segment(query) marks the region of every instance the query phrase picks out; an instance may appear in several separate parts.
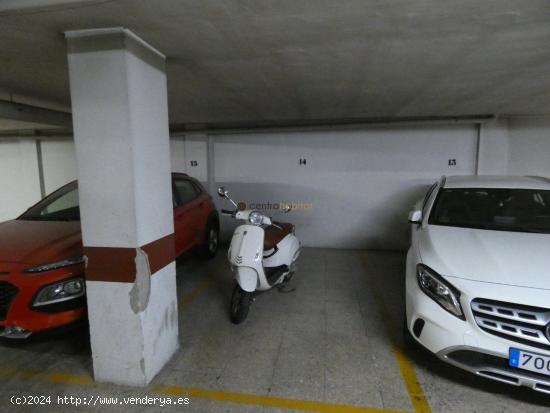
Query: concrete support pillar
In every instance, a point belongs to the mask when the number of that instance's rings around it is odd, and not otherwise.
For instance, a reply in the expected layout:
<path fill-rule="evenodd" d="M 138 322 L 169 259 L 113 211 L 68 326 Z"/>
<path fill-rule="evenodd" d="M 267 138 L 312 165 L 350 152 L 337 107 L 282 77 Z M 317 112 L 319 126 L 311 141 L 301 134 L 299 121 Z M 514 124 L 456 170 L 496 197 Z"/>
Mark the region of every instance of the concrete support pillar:
<path fill-rule="evenodd" d="M 66 31 L 74 132 L 78 167 L 79 194 L 84 253 L 87 258 L 86 283 L 94 373 L 95 380 L 130 385 L 147 385 L 178 348 L 178 326 L 174 253 L 174 237 L 165 61 L 164 56 L 125 28 Z"/>

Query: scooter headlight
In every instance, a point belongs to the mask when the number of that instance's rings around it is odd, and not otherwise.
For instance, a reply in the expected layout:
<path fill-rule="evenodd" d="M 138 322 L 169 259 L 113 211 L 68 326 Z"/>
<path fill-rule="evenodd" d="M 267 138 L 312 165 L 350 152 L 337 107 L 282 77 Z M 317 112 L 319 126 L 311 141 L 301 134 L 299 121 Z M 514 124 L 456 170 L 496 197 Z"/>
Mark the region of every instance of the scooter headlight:
<path fill-rule="evenodd" d="M 459 318 L 465 321 L 465 317 L 460 302 L 460 291 L 444 279 L 432 269 L 424 265 L 420 264 L 417 267 L 417 279 L 420 289 L 437 303 L 444 309 Z"/>
<path fill-rule="evenodd" d="M 262 225 L 264 218 L 264 216 L 260 213 L 257 211 L 252 211 L 249 215 L 249 220 L 250 224 L 255 225 Z"/>

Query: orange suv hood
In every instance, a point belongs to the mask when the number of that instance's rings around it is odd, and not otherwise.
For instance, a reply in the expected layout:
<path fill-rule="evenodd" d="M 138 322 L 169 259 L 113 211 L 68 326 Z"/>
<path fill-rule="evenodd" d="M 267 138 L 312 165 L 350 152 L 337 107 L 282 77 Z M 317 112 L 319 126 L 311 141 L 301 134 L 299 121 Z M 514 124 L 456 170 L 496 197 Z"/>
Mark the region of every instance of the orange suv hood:
<path fill-rule="evenodd" d="M 32 264 L 44 264 L 82 254 L 81 226 L 79 221 L 62 222 L 58 221 L 35 221 L 11 220 L 0 224 L 0 262 Z"/>

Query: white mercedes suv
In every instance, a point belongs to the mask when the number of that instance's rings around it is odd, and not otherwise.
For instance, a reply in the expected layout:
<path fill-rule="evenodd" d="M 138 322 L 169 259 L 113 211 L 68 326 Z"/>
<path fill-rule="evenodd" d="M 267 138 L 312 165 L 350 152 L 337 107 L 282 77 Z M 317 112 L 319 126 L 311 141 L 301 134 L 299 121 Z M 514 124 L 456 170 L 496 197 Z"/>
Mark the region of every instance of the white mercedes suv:
<path fill-rule="evenodd" d="M 457 176 L 443 178 L 432 186 L 424 198 L 408 216 L 412 226 L 412 244 L 407 256 L 406 283 L 406 333 L 442 360 L 481 376 L 511 384 L 527 386 L 541 392 L 550 393 L 550 179 L 534 177 Z"/>

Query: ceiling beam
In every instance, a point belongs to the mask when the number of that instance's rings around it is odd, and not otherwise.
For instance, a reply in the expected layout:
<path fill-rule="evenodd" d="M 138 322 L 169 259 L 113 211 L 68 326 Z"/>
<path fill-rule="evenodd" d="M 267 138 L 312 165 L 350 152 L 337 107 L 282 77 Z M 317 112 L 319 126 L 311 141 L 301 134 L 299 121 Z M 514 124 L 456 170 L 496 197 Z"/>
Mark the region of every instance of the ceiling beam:
<path fill-rule="evenodd" d="M 230 123 L 198 124 L 170 124 L 170 132 L 172 137 L 187 133 L 205 133 L 209 134 L 242 133 L 285 131 L 310 131 L 335 129 L 339 130 L 352 129 L 362 129 L 376 127 L 387 127 L 426 126 L 461 124 L 480 124 L 497 120 L 497 115 L 487 114 L 483 115 L 436 117 L 365 118 L 361 119 L 343 119 L 276 121 Z M 72 130 L 70 126 L 53 130 L 40 129 L 32 130 L 8 130 L 0 131 L 0 137 L 26 136 L 30 133 L 37 136 L 47 137 L 51 136 L 58 137 L 63 136 L 72 137 Z M 3 118 L 0 104 L 0 118 Z M 66 115 L 71 116 L 64 112 L 57 112 Z"/>
<path fill-rule="evenodd" d="M 83 4 L 97 2 L 97 0 L 4 0 L 0 2 L 0 14 L 26 12 L 46 10 L 51 8 L 56 9 L 66 7 L 72 7 Z"/>
<path fill-rule="evenodd" d="M 72 127 L 72 117 L 70 113 L 33 106 L 12 102 L 0 100 L 0 118 L 8 119 L 27 122 L 70 128 Z"/>
<path fill-rule="evenodd" d="M 378 118 L 321 119 L 298 120 L 281 120 L 249 122 L 205 123 L 170 124 L 170 132 L 174 134 L 197 132 L 214 134 L 221 133 L 235 133 L 260 132 L 274 130 L 291 130 L 295 131 L 308 130 L 345 129 L 351 129 L 386 126 L 442 125 L 453 124 L 477 124 L 492 121 L 497 117 L 492 114 L 484 114 L 480 115 L 454 116 L 408 117 Z"/>

